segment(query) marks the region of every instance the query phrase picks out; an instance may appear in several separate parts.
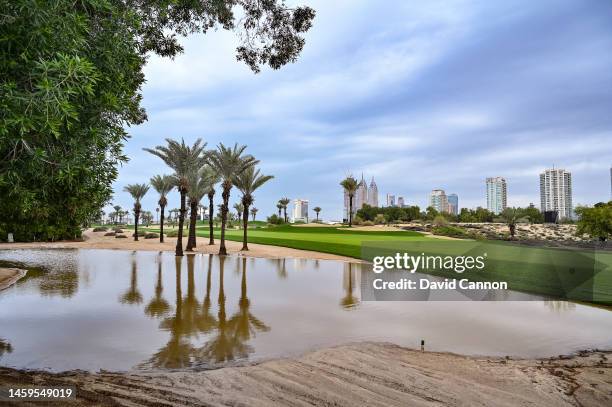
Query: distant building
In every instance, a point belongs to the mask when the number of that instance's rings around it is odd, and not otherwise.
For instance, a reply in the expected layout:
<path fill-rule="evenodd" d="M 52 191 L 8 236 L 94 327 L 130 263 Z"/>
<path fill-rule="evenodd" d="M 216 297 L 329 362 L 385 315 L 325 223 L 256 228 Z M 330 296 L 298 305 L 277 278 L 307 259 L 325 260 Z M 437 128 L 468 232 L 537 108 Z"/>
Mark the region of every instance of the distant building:
<path fill-rule="evenodd" d="M 363 175 L 358 183 L 358 187 L 353 198 L 353 216 L 355 216 L 356 212 L 363 207 L 364 203 L 372 206 L 377 207 L 379 203 L 378 200 L 378 189 L 373 177 L 368 187 Z M 349 217 L 349 196 L 345 189 L 344 194 L 344 205 L 343 218 L 346 222 Z"/>
<path fill-rule="evenodd" d="M 429 200 L 429 205 L 441 213 L 444 212 L 448 212 L 448 199 L 446 195 L 444 190 L 439 189 L 435 189 L 430 193 Z"/>
<path fill-rule="evenodd" d="M 572 186 L 571 173 L 562 169 L 556 169 L 546 169 L 540 176 L 540 187 L 541 209 L 542 213 L 549 212 L 558 212 L 558 220 L 572 218 Z"/>
<path fill-rule="evenodd" d="M 368 190 L 368 197 L 367 202 L 370 206 L 374 207 L 378 207 L 379 206 L 378 195 L 378 189 L 373 177 L 372 178 Z"/>
<path fill-rule="evenodd" d="M 401 208 L 403 208 L 405 204 L 404 201 L 404 197 L 400 196 L 397 199 L 397 206 Z"/>
<path fill-rule="evenodd" d="M 391 207 L 395 206 L 395 195 L 387 194 L 386 197 L 386 205 L 387 207 Z"/>
<path fill-rule="evenodd" d="M 294 222 L 302 221 L 303 222 L 308 222 L 308 205 L 309 201 L 301 199 L 295 199 L 294 204 L 292 220 Z"/>
<path fill-rule="evenodd" d="M 454 193 L 448 195 L 447 199 L 448 203 L 448 212 L 453 215 L 458 215 L 459 211 L 458 195 Z"/>
<path fill-rule="evenodd" d="M 490 211 L 496 214 L 500 214 L 507 206 L 507 187 L 506 180 L 502 177 L 490 177 L 486 179 L 486 186 L 487 208 Z"/>

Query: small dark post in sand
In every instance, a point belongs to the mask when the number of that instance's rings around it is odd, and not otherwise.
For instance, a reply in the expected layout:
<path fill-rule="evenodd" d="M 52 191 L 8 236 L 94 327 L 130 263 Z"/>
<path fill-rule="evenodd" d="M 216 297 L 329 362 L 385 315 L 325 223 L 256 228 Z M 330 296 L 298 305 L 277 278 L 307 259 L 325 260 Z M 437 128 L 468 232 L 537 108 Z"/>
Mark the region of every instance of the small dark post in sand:
<path fill-rule="evenodd" d="M 425 342 L 423 338 L 421 341 L 421 351 L 424 352 Z"/>

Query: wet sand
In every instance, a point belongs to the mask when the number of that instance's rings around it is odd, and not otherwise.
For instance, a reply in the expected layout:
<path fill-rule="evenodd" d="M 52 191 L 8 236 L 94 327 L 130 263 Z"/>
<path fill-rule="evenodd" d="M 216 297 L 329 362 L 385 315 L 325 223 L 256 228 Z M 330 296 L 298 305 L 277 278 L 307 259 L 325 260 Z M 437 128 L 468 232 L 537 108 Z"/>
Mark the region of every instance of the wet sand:
<path fill-rule="evenodd" d="M 16 268 L 0 268 L 0 291 L 7 288 L 15 283 L 24 276 L 28 271 Z"/>
<path fill-rule="evenodd" d="M 132 230 L 124 229 L 125 234 L 128 238 L 119 239 L 112 236 L 104 236 L 105 232 L 94 232 L 91 228 L 83 233 L 83 241 L 40 242 L 22 243 L 0 243 L 0 249 L 31 249 L 72 248 L 95 249 L 134 250 L 161 251 L 175 251 L 177 238 L 165 237 L 164 243 L 160 243 L 158 239 L 146 239 L 142 237 L 137 241 L 133 241 Z M 226 246 L 228 254 L 241 255 L 249 257 L 272 258 L 297 258 L 359 262 L 359 260 L 348 257 L 311 251 L 288 248 L 277 246 L 248 243 L 249 251 L 241 251 L 242 242 L 226 240 Z M 208 245 L 208 238 L 198 237 L 195 253 L 219 253 L 219 239 L 215 239 L 215 245 Z M 186 236 L 183 240 L 183 249 L 187 244 Z"/>
<path fill-rule="evenodd" d="M 527 405 L 550 406 L 612 406 L 612 365 L 609 360 L 612 354 L 604 352 L 585 352 L 575 356 L 538 360 L 514 360 L 466 357 L 452 354 L 416 351 L 390 344 L 365 342 L 318 350 L 299 358 L 272 360 L 253 365 L 196 372 L 171 371 L 157 372 L 97 373 L 73 372 L 61 374 L 22 371 L 0 368 L 0 386 L 35 384 L 39 386 L 76 385 L 78 397 L 76 405 L 122 405 L 127 406 L 156 405 L 177 405 L 320 406 L 408 406 L 444 405 L 449 406 L 523 406 Z"/>

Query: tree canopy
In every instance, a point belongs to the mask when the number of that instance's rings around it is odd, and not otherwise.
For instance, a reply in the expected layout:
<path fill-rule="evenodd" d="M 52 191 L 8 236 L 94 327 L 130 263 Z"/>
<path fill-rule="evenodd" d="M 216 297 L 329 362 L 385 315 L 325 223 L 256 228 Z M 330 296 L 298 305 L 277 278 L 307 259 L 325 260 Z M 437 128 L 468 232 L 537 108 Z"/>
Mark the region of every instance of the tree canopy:
<path fill-rule="evenodd" d="M 81 226 L 97 216 L 100 209 L 112 197 L 112 183 L 116 179 L 118 165 L 128 160 L 121 149 L 128 136 L 126 128 L 143 122 L 147 116 L 141 105 L 141 87 L 144 82 L 143 68 L 150 53 L 172 58 L 183 51 L 178 38 L 191 33 L 204 32 L 216 27 L 236 31 L 240 39 L 236 57 L 257 73 L 264 64 L 274 69 L 296 60 L 304 45 L 302 34 L 311 27 L 314 11 L 307 7 L 288 8 L 282 0 L 180 0 L 56 0 L 52 1 L 0 0 L 0 172 L 0 239 L 6 239 L 7 232 L 14 232 L 16 240 L 50 240 L 79 237 Z"/>

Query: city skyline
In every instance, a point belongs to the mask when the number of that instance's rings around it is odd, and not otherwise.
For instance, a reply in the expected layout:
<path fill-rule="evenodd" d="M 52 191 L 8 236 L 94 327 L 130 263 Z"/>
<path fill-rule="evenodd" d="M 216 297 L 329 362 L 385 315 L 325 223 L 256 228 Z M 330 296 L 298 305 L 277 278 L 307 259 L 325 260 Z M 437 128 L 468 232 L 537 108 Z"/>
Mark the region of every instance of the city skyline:
<path fill-rule="evenodd" d="M 130 197 L 121 191 L 126 184 L 147 181 L 151 176 L 170 172 L 162 163 L 141 150 L 161 144 L 167 136 L 192 142 L 202 136 L 210 148 L 238 141 L 262 162 L 262 172 L 277 177 L 258 191 L 255 197 L 262 218 L 275 212 L 276 201 L 283 196 L 298 197 L 307 192 L 310 202 L 324 208 L 325 219 L 341 219 L 343 202 L 337 198 L 338 182 L 353 170 L 377 179 L 381 198 L 389 191 L 405 196 L 407 205 L 427 206 L 426 196 L 433 186 L 459 193 L 462 207 L 484 206 L 482 178 L 488 175 L 503 175 L 511 186 L 508 206 L 526 206 L 539 196 L 538 174 L 554 164 L 572 171 L 574 205 L 610 200 L 610 176 L 612 125 L 612 94 L 601 90 L 612 88 L 609 66 L 612 62 L 612 27 L 608 24 L 611 6 L 608 2 L 552 1 L 466 2 L 389 2 L 386 8 L 373 3 L 340 0 L 336 2 L 313 1 L 308 3 L 318 11 L 303 52 L 297 62 L 277 71 L 265 69 L 257 76 L 235 60 L 233 34 L 222 31 L 180 39 L 187 51 L 172 61 L 152 56 L 147 63 L 143 100 L 149 120 L 128 130 L 131 136 L 124 151 L 132 160 L 119 169 L 114 202 L 127 209 L 132 206 Z M 151 191 L 143 200 L 143 208 L 155 209 L 157 198 Z M 178 207 L 178 193 L 169 195 L 169 207 Z M 239 200 L 239 192 L 233 190 L 231 202 Z"/>

